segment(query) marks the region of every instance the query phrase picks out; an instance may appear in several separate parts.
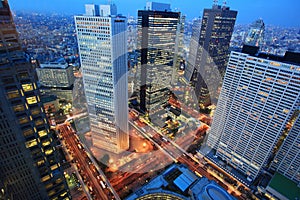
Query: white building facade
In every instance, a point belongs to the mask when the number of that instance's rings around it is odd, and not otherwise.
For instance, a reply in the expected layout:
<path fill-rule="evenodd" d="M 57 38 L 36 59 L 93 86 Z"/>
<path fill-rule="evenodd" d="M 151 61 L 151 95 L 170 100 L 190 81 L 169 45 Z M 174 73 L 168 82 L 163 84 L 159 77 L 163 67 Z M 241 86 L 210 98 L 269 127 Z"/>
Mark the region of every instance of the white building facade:
<path fill-rule="evenodd" d="M 126 35 L 127 21 L 125 17 L 112 15 L 98 16 L 86 16 L 75 16 L 75 21 L 80 55 L 83 77 L 84 87 L 87 101 L 91 127 L 92 137 L 92 142 L 93 146 L 116 153 L 121 152 L 129 148 L 128 125 L 128 95 L 127 91 L 128 83 L 126 72 L 127 72 L 127 39 Z"/>
<path fill-rule="evenodd" d="M 208 138 L 207 145 L 215 149 L 217 156 L 249 177 L 253 179 L 258 175 L 262 168 L 266 167 L 270 162 L 271 155 L 273 155 L 279 147 L 279 141 L 281 137 L 285 137 L 284 132 L 287 125 L 291 120 L 299 105 L 300 85 L 300 66 L 284 62 L 274 61 L 249 55 L 244 53 L 232 52 L 229 61 L 224 79 L 222 88 L 214 118 Z"/>
<path fill-rule="evenodd" d="M 66 63 L 45 63 L 40 65 L 40 68 L 36 68 L 37 75 L 40 83 L 42 86 L 49 87 L 57 87 L 66 88 L 71 87 L 74 83 L 75 79 L 73 71 L 73 67 L 70 66 Z"/>
<path fill-rule="evenodd" d="M 275 170 L 291 180 L 297 183 L 298 187 L 300 187 L 300 108 L 299 108 L 294 124 L 283 143 L 275 157 L 272 163 L 271 168 L 271 169 Z"/>

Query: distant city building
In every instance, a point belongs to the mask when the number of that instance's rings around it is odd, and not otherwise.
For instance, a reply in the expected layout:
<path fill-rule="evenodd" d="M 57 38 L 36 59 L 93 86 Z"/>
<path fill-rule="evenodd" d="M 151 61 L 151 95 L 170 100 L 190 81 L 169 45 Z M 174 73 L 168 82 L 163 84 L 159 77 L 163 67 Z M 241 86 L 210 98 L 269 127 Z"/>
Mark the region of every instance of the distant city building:
<path fill-rule="evenodd" d="M 92 137 L 92 145 L 99 148 L 107 150 L 111 152 L 118 153 L 123 151 L 129 148 L 128 123 L 128 82 L 126 73 L 127 71 L 127 38 L 126 36 L 127 22 L 126 18 L 122 16 L 113 16 L 108 13 L 103 16 L 88 15 L 82 16 L 75 16 L 75 20 L 83 77 L 84 88 L 86 96 L 91 127 Z"/>
<path fill-rule="evenodd" d="M 74 83 L 75 79 L 73 71 L 73 67 L 68 65 L 67 63 L 45 63 L 40 65 L 40 68 L 36 68 L 37 73 L 40 84 L 45 87 L 52 87 L 57 88 L 61 87 L 62 88 L 66 88 L 71 87 Z"/>
<path fill-rule="evenodd" d="M 264 38 L 265 26 L 265 25 L 262 19 L 259 19 L 257 20 L 251 24 L 250 28 L 247 35 L 246 36 L 244 43 L 245 45 L 254 46 L 260 47 L 263 43 Z"/>
<path fill-rule="evenodd" d="M 179 36 L 181 27 L 180 26 L 180 12 L 161 11 L 160 9 L 156 10 L 138 10 L 138 49 L 140 53 L 139 59 L 138 82 L 136 85 L 140 91 L 140 107 L 142 111 L 146 112 L 146 94 L 147 84 L 151 84 L 154 83 L 163 87 L 169 87 L 174 80 L 176 73 L 176 60 L 173 58 L 177 57 L 178 51 Z"/>
<path fill-rule="evenodd" d="M 114 15 L 117 15 L 117 6 L 114 4 L 111 4 L 107 5 L 100 5 L 100 16 L 106 17 Z"/>
<path fill-rule="evenodd" d="M 296 120 L 295 115 L 299 107 L 300 93 L 300 69 L 299 54 L 287 52 L 284 57 L 280 57 L 261 53 L 257 55 L 256 50 L 244 48 L 243 53 L 237 52 L 232 52 L 229 61 L 223 83 L 222 89 L 207 142 L 208 145 L 216 150 L 216 155 L 224 161 L 240 171 L 253 180 L 258 176 L 262 169 L 266 169 L 270 164 L 272 158 L 281 145 L 283 140 L 286 139 L 281 151 L 285 151 L 294 147 L 289 146 L 288 142 L 297 135 L 294 131 L 298 129 L 296 125 L 290 136 L 286 137 L 288 133 L 286 129 L 289 124 Z M 278 163 L 282 157 L 278 156 Z M 299 152 L 299 147 L 295 147 Z M 283 162 L 281 166 L 286 166 Z M 289 164 L 297 164 L 297 162 Z M 292 169 L 284 169 L 288 171 Z"/>
<path fill-rule="evenodd" d="M 153 2 L 147 2 L 146 5 L 146 10 L 159 11 L 171 11 L 171 7 L 170 4 L 163 3 Z"/>
<path fill-rule="evenodd" d="M 149 183 L 126 198 L 126 200 L 150 200 L 155 199 L 170 200 L 168 199 L 177 200 L 214 200 L 218 199 L 223 200 L 234 200 L 235 198 L 229 194 L 215 182 L 211 181 L 204 177 L 200 178 L 198 177 L 184 165 L 180 165 L 174 164 L 167 169 L 160 175 L 149 182 Z M 172 188 L 172 191 L 167 189 Z"/>
<path fill-rule="evenodd" d="M 54 145 L 54 139 L 50 131 L 42 104 L 40 100 L 40 95 L 35 78 L 34 63 L 30 63 L 28 58 L 22 50 L 19 42 L 18 33 L 14 24 L 7 0 L 0 1 L 0 44 L 0 55 L 1 59 L 0 64 L 0 92 L 1 96 L 0 101 L 0 172 L 0 193 L 1 199 L 33 199 L 37 200 L 54 199 L 71 199 L 68 187 L 58 159 L 58 153 Z"/>
<path fill-rule="evenodd" d="M 216 79 L 216 74 L 210 69 L 215 68 L 220 71 L 221 75 L 225 71 L 228 58 L 228 50 L 236 19 L 237 11 L 230 10 L 229 7 L 214 5 L 212 9 L 204 9 L 201 26 L 200 34 L 194 33 L 191 43 L 193 44 L 190 48 L 190 55 L 188 59 L 187 67 L 185 71 L 185 78 L 187 82 L 191 81 L 195 88 L 196 98 L 200 97 L 203 93 L 209 93 L 206 91 L 202 92 L 203 88 L 207 89 L 207 85 L 213 83 L 221 81 Z M 195 31 L 197 30 L 198 22 L 196 22 L 195 26 Z M 205 73 L 207 77 L 201 77 L 205 75 Z"/>
<path fill-rule="evenodd" d="M 299 147 L 300 141 L 300 107 L 299 107 L 295 114 L 296 114 L 294 123 L 292 127 L 280 148 L 272 163 L 271 168 L 271 169 L 275 170 L 286 177 L 293 181 L 300 187 L 300 145 Z"/>
<path fill-rule="evenodd" d="M 189 46 L 189 50 L 188 63 L 196 63 L 196 60 L 198 55 L 199 41 L 201 29 L 201 18 L 195 18 L 197 19 L 193 19 L 191 30 L 191 37 Z M 192 68 L 187 67 L 186 69 L 185 67 L 185 77 L 188 76 L 189 76 L 194 72 L 188 70 L 194 70 L 194 68 L 190 67 Z M 190 80 L 188 77 L 187 81 L 189 82 Z"/>
<path fill-rule="evenodd" d="M 85 4 L 85 13 L 86 11 L 85 15 L 88 16 L 99 16 L 99 5 L 91 4 Z"/>

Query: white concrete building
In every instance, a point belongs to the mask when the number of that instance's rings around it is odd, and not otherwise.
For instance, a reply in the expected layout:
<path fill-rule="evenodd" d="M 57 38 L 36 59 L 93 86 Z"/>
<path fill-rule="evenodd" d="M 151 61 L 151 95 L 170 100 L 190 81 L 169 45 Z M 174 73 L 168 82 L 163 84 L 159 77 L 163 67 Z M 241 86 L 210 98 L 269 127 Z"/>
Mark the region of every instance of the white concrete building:
<path fill-rule="evenodd" d="M 253 179 L 258 175 L 262 168 L 266 167 L 270 163 L 272 156 L 280 146 L 279 142 L 281 137 L 286 137 L 285 129 L 288 123 L 290 123 L 299 105 L 300 93 L 300 66 L 291 63 L 287 56 L 283 57 L 270 56 L 276 60 L 267 59 L 268 55 L 252 56 L 245 53 L 232 52 L 229 61 L 221 92 L 208 139 L 207 145 L 215 149 L 217 156 L 245 174 Z"/>
<path fill-rule="evenodd" d="M 129 148 L 128 125 L 128 95 L 127 91 L 128 83 L 126 72 L 127 72 L 127 39 L 126 34 L 127 22 L 126 17 L 110 15 L 107 12 L 105 16 L 75 16 L 75 20 L 77 36 L 83 76 L 84 87 L 87 101 L 92 133 L 92 142 L 93 146 L 113 152 L 118 153 Z"/>

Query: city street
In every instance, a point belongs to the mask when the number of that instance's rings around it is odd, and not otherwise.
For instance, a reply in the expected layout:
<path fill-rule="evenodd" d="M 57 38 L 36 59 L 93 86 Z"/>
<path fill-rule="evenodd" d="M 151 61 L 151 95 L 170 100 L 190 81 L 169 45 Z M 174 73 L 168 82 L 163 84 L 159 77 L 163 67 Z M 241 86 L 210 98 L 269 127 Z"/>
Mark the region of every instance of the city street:
<path fill-rule="evenodd" d="M 90 191 L 88 196 L 95 200 L 102 200 L 119 199 L 119 197 L 115 197 L 115 195 L 113 195 L 105 182 L 91 160 L 88 156 L 87 152 L 79 141 L 77 136 L 74 130 L 67 124 L 59 125 L 59 130 L 61 135 L 65 142 L 67 148 L 73 157 L 73 161 L 79 169 L 79 173 L 81 176 L 85 184 L 84 187 L 86 191 Z"/>

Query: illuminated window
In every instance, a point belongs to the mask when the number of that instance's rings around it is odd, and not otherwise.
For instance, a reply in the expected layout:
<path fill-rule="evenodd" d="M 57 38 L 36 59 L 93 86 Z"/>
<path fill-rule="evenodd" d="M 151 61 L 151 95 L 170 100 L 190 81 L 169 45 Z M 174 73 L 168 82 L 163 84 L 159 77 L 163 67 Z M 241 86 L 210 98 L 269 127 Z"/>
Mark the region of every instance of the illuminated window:
<path fill-rule="evenodd" d="M 44 182 L 50 179 L 50 175 L 47 175 L 41 178 L 42 183 L 43 182 Z"/>
<path fill-rule="evenodd" d="M 277 82 L 281 84 L 287 85 L 285 84 L 289 83 L 286 81 L 278 80 Z"/>
<path fill-rule="evenodd" d="M 32 139 L 34 140 L 31 140 L 25 143 L 26 147 L 29 148 L 37 145 L 37 143 L 36 139 Z"/>
<path fill-rule="evenodd" d="M 287 109 L 283 109 L 283 113 L 288 114 L 289 112 L 289 110 Z"/>
<path fill-rule="evenodd" d="M 37 99 L 36 96 L 32 96 L 34 97 L 30 97 L 26 98 L 27 102 L 29 105 L 37 103 Z"/>
<path fill-rule="evenodd" d="M 40 166 L 46 162 L 43 160 L 39 160 L 37 163 L 38 166 Z"/>
<path fill-rule="evenodd" d="M 16 112 L 24 111 L 25 109 L 24 105 L 17 105 L 13 107 L 13 110 Z"/>
<path fill-rule="evenodd" d="M 268 95 L 266 92 L 260 91 L 257 93 L 259 94 L 267 97 Z"/>
<path fill-rule="evenodd" d="M 49 155 L 53 153 L 53 149 L 49 149 L 44 152 L 46 153 L 44 154 Z"/>
<path fill-rule="evenodd" d="M 54 165 L 52 165 L 51 168 L 52 171 L 58 168 L 58 165 L 56 164 Z"/>
<path fill-rule="evenodd" d="M 38 126 L 45 124 L 43 123 L 45 122 L 41 119 L 39 119 L 35 121 L 35 125 Z"/>
<path fill-rule="evenodd" d="M 51 190 L 48 192 L 48 196 L 51 196 L 55 194 L 55 190 Z"/>
<path fill-rule="evenodd" d="M 18 119 L 20 124 L 23 124 L 29 122 L 29 120 L 27 116 L 22 116 L 24 117 L 21 117 Z"/>
<path fill-rule="evenodd" d="M 45 141 L 43 141 L 42 144 L 44 146 L 46 146 L 50 145 L 51 141 L 47 140 Z"/>
<path fill-rule="evenodd" d="M 264 98 L 259 99 L 263 102 L 266 102 L 266 99 Z"/>
<path fill-rule="evenodd" d="M 46 185 L 45 188 L 48 189 L 52 187 L 53 185 L 53 183 L 50 183 Z"/>
<path fill-rule="evenodd" d="M 13 90 L 15 91 L 11 91 L 7 92 L 7 96 L 9 99 L 16 98 L 20 97 L 19 91 L 17 90 Z"/>
<path fill-rule="evenodd" d="M 33 115 L 38 115 L 40 113 L 40 109 L 38 108 L 33 108 L 35 109 L 31 109 L 32 116 Z"/>
<path fill-rule="evenodd" d="M 22 89 L 23 87 L 24 92 L 31 91 L 33 90 L 33 87 L 31 83 L 29 84 L 22 84 Z"/>
<path fill-rule="evenodd" d="M 59 195 L 62 197 L 63 197 L 67 195 L 67 192 L 65 192 Z M 66 199 L 67 200 L 69 200 L 68 196 Z"/>
<path fill-rule="evenodd" d="M 47 135 L 47 131 L 45 130 L 41 130 L 43 131 L 39 131 L 38 133 L 40 137 L 42 137 Z"/>
<path fill-rule="evenodd" d="M 34 134 L 34 131 L 31 129 L 27 129 L 23 131 L 23 134 L 25 137 L 30 136 Z"/>
<path fill-rule="evenodd" d="M 58 178 L 55 182 L 57 184 L 61 183 L 63 180 L 62 178 Z"/>
<path fill-rule="evenodd" d="M 269 63 L 273 66 L 277 66 L 277 67 L 281 66 L 281 64 L 276 62 L 271 62 Z"/>

